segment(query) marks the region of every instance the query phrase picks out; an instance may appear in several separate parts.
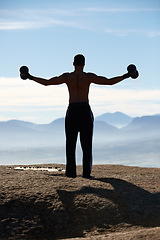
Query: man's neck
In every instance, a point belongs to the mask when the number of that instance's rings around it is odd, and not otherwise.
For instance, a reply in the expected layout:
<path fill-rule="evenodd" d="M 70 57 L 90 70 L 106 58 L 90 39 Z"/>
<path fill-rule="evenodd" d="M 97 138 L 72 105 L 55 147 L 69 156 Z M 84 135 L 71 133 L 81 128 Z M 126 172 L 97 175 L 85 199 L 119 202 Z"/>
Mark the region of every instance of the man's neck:
<path fill-rule="evenodd" d="M 73 71 L 77 74 L 79 74 L 83 73 L 83 70 L 84 66 L 75 66 L 75 71 Z"/>

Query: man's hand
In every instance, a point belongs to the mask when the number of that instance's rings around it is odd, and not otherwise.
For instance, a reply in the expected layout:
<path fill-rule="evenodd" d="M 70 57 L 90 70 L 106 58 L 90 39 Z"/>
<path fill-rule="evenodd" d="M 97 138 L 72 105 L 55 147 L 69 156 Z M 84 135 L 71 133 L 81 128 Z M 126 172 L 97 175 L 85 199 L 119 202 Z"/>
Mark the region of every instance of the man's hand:
<path fill-rule="evenodd" d="M 33 78 L 29 73 L 29 68 L 26 66 L 22 66 L 20 69 L 20 76 L 23 80 L 30 79 L 32 80 Z"/>
<path fill-rule="evenodd" d="M 127 67 L 127 69 L 128 73 L 124 74 L 123 76 L 124 80 L 126 78 L 132 77 L 130 78 L 135 79 L 139 76 L 139 72 L 137 70 L 135 65 L 131 64 Z"/>

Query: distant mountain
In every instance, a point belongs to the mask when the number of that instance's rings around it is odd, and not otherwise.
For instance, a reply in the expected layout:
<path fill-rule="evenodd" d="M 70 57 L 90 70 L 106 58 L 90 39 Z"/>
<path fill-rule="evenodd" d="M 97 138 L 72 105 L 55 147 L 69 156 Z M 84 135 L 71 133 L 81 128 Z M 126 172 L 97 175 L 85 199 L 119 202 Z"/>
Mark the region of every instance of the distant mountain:
<path fill-rule="evenodd" d="M 142 131 L 154 130 L 159 131 L 160 129 L 160 116 L 158 115 L 154 115 L 152 116 L 148 116 L 138 117 L 134 118 L 132 122 L 127 126 L 124 128 L 125 130 L 136 131 L 140 131 L 144 130 Z"/>
<path fill-rule="evenodd" d="M 110 125 L 107 123 L 103 121 L 101 121 L 95 120 L 94 126 L 94 130 L 98 132 L 104 133 L 104 131 L 107 131 L 109 133 L 110 131 L 110 133 L 114 132 L 118 130 L 117 128 L 111 125 Z"/>
<path fill-rule="evenodd" d="M 146 116 L 134 118 L 128 125 L 119 129 L 116 127 L 105 122 L 105 120 L 104 116 L 110 116 L 110 123 L 120 126 L 120 123 L 127 124 L 127 120 L 130 121 L 132 119 L 121 113 L 116 113 L 114 114 L 105 114 L 102 118 L 104 121 L 99 121 L 99 116 L 95 120 L 94 127 L 93 144 L 94 156 L 96 162 L 119 163 L 128 164 L 128 162 L 136 164 L 135 160 L 140 164 L 142 158 L 144 162 L 148 161 L 151 165 L 154 161 L 156 166 L 159 166 L 160 152 L 160 115 Z M 0 164 L 6 164 L 9 162 L 10 164 L 29 163 L 34 163 L 54 162 L 64 163 L 65 159 L 65 118 L 60 118 L 48 124 L 37 124 L 29 122 L 16 120 L 12 120 L 4 122 L 0 122 Z M 77 163 L 81 164 L 80 151 L 78 149 L 79 162 Z M 118 116 L 117 123 L 115 116 Z"/>
<path fill-rule="evenodd" d="M 29 122 L 18 120 L 10 120 L 8 121 L 0 122 L 0 131 L 1 135 L 3 133 L 7 134 L 5 133 L 16 133 L 18 134 L 22 132 L 24 133 L 25 132 L 29 132 L 34 130 L 36 125 L 36 124 Z"/>
<path fill-rule="evenodd" d="M 104 142 L 110 140 L 110 139 L 115 137 L 115 136 L 119 131 L 120 130 L 115 127 L 110 125 L 105 122 L 101 121 L 95 121 L 94 126 L 94 141 L 97 142 Z"/>
<path fill-rule="evenodd" d="M 125 114 L 117 112 L 113 114 L 104 114 L 96 118 L 95 119 L 94 127 L 94 131 L 97 136 L 104 136 L 111 137 L 115 136 L 124 135 L 127 139 L 127 137 L 137 136 L 137 138 L 142 135 L 149 133 L 155 135 L 159 134 L 160 130 L 160 116 L 158 115 L 138 117 L 133 119 Z M 13 137 L 11 136 L 18 137 L 35 137 L 39 138 L 39 142 L 41 142 L 41 138 L 45 138 L 49 137 L 53 139 L 51 140 L 57 139 L 57 141 L 60 137 L 64 137 L 65 133 L 65 118 L 59 118 L 48 124 L 37 124 L 30 122 L 23 121 L 17 120 L 12 120 L 4 122 L 0 122 L 0 138 L 8 136 Z M 129 124 L 123 128 L 119 129 L 113 125 L 113 123 L 118 125 L 126 123 L 126 125 L 128 120 Z M 106 117 L 111 116 L 106 120 L 112 122 L 112 125 L 105 122 Z M 116 120 L 116 116 L 119 118 Z M 101 121 L 98 119 L 102 119 Z"/>
<path fill-rule="evenodd" d="M 160 116 L 156 115 L 152 115 L 154 116 L 148 116 L 138 117 L 134 119 L 133 120 L 129 125 L 121 129 L 123 132 L 123 134 L 128 136 L 128 138 L 136 138 L 140 140 L 141 139 L 147 140 L 148 139 L 159 139 L 160 141 Z"/>
<path fill-rule="evenodd" d="M 64 132 L 64 128 L 65 120 L 64 118 L 61 118 L 57 119 L 52 122 L 48 124 L 38 124 L 35 126 L 35 130 L 36 129 L 40 131 L 53 132 L 58 132 L 63 130 Z"/>
<path fill-rule="evenodd" d="M 119 112 L 114 112 L 116 113 L 106 113 L 99 116 L 94 119 L 97 121 L 103 121 L 113 126 L 120 128 L 125 126 L 132 122 L 133 118 L 123 113 Z"/>

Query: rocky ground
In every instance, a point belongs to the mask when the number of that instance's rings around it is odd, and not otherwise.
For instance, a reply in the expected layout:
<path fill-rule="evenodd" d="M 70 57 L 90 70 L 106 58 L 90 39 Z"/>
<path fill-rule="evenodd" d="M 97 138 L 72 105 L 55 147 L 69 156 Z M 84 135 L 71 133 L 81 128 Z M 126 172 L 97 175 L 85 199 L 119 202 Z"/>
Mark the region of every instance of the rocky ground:
<path fill-rule="evenodd" d="M 38 172 L 33 169 L 15 169 L 16 166 L 0 166 L 0 239 L 4 240 L 7 239 L 63 239 L 72 238 L 79 239 L 83 238 L 88 239 L 114 239 L 118 240 L 123 239 L 160 239 L 160 168 L 149 168 L 129 167 L 118 165 L 94 165 L 92 173 L 95 177 L 94 180 L 90 180 L 82 178 L 82 167 L 78 165 L 77 170 L 78 176 L 74 179 L 65 177 L 65 172 L 60 170 L 65 169 L 64 165 L 49 164 L 51 165 L 38 165 L 33 167 L 39 167 Z M 57 166 L 61 168 L 56 171 L 47 171 L 46 168 L 54 170 Z M 39 169 L 43 167 L 43 172 Z"/>

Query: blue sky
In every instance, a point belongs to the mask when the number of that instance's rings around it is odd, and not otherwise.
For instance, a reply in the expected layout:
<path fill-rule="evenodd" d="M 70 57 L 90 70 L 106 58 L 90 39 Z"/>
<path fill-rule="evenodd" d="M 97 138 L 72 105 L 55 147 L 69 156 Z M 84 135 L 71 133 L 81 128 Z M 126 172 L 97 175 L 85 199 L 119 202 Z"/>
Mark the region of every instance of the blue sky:
<path fill-rule="evenodd" d="M 108 78 L 126 73 L 126 66 L 132 63 L 136 64 L 141 76 L 136 80 L 128 79 L 114 86 L 105 86 L 92 85 L 90 92 L 90 102 L 95 116 L 108 112 L 120 111 L 133 116 L 152 115 L 160 112 L 160 83 L 159 79 L 160 59 L 160 0 L 117 0 L 113 1 L 105 0 L 83 0 L 79 1 L 65 0 L 60 0 L 56 1 L 52 0 L 29 0 L 25 1 L 21 0 L 0 0 L 0 44 L 1 59 L 0 74 L 0 121 L 12 119 L 18 119 L 31 121 L 39 123 L 50 122 L 55 119 L 64 116 L 68 103 L 68 95 L 66 85 L 45 87 L 37 84 L 31 81 L 24 81 L 19 78 L 19 67 L 26 64 L 30 69 L 31 74 L 42 77 L 48 78 L 65 72 L 69 72 L 73 71 L 73 57 L 78 53 L 84 54 L 86 58 L 85 72 L 94 72 L 94 73 L 108 77 Z"/>

